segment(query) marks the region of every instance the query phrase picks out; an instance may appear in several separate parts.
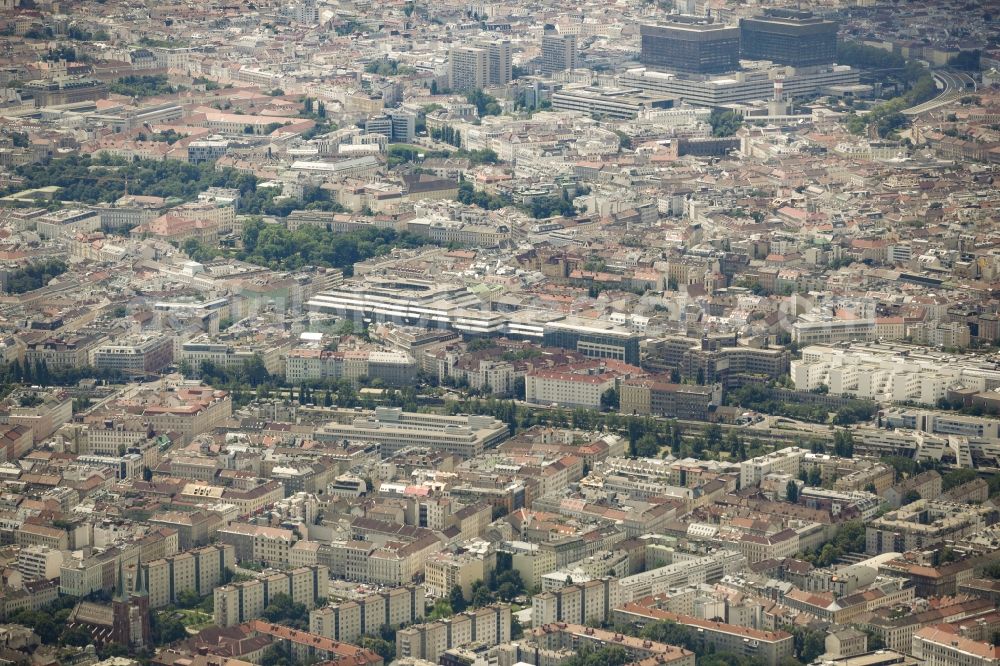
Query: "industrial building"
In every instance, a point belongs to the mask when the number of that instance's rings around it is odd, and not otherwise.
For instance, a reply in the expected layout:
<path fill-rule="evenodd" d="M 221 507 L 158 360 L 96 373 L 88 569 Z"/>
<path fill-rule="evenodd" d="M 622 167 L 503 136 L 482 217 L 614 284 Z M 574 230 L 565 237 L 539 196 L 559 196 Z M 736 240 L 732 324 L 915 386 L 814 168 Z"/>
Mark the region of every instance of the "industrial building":
<path fill-rule="evenodd" d="M 596 118 L 621 119 L 635 119 L 643 110 L 654 109 L 668 109 L 674 106 L 674 98 L 666 95 L 652 94 L 641 89 L 613 89 L 582 86 L 578 87 L 565 88 L 553 94 L 552 99 L 553 108 L 558 111 L 576 111 L 590 115 Z"/>
<path fill-rule="evenodd" d="M 790 99 L 814 95 L 839 86 L 852 86 L 860 84 L 860 73 L 848 66 L 839 65 L 805 68 L 797 68 L 785 65 L 754 70 L 735 72 L 723 75 L 684 76 L 655 70 L 651 67 L 628 70 L 618 78 L 618 85 L 625 87 L 640 88 L 648 92 L 674 96 L 678 101 L 698 106 L 717 107 L 772 99 L 775 95 L 775 82 L 781 80 L 783 97 Z"/>

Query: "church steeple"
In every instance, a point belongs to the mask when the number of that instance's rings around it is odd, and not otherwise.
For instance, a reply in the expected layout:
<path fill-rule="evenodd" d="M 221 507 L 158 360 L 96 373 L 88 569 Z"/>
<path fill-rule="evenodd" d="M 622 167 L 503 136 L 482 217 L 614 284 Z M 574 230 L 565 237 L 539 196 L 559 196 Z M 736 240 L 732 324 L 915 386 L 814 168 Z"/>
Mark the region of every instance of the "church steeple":
<path fill-rule="evenodd" d="M 117 579 L 114 597 L 113 598 L 114 601 L 127 601 L 127 597 L 125 585 L 124 564 L 123 560 L 119 557 L 118 566 Z"/>
<path fill-rule="evenodd" d="M 136 576 L 135 583 L 133 587 L 133 596 L 147 596 L 148 592 L 145 578 L 144 578 L 141 564 L 136 566 Z"/>

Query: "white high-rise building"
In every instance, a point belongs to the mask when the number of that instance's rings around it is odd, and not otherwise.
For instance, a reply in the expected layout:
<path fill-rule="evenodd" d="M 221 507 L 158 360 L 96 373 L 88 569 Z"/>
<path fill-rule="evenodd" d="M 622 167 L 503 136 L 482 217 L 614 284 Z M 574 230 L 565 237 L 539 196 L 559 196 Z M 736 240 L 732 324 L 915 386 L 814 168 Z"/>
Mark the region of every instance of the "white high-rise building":
<path fill-rule="evenodd" d="M 451 49 L 449 53 L 448 86 L 452 91 L 474 90 L 486 87 L 489 81 L 490 59 L 488 49 L 472 47 L 459 47 Z"/>
<path fill-rule="evenodd" d="M 501 40 L 478 46 L 452 48 L 449 54 L 448 83 L 450 89 L 455 91 L 481 89 L 490 86 L 504 85 L 513 79 L 512 60 L 512 46 L 509 40 Z"/>
<path fill-rule="evenodd" d="M 573 34 L 559 34 L 551 33 L 543 35 L 542 42 L 542 71 L 546 74 L 551 74 L 558 71 L 573 70 L 577 68 L 577 37 Z"/>
<path fill-rule="evenodd" d="M 490 43 L 488 47 L 489 62 L 488 81 L 488 85 L 503 85 L 510 82 L 513 78 L 512 61 L 512 47 L 510 41 L 504 40 Z"/>

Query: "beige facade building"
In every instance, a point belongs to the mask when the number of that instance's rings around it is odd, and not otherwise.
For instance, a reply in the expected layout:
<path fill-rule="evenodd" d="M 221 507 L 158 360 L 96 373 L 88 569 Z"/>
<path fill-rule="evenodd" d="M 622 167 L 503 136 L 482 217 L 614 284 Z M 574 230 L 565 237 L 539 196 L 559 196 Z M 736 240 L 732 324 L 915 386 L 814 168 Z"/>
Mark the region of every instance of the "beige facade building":
<path fill-rule="evenodd" d="M 472 598 L 472 586 L 475 581 L 486 581 L 496 566 L 496 553 L 488 543 L 481 541 L 482 547 L 458 553 L 450 551 L 443 551 L 435 554 L 426 560 L 424 570 L 425 584 L 430 595 L 437 597 L 447 597 L 454 585 L 460 586 L 466 598 Z"/>
<path fill-rule="evenodd" d="M 150 608 L 160 608 L 175 602 L 181 593 L 189 591 L 204 596 L 220 585 L 223 579 L 226 571 L 231 571 L 235 565 L 235 550 L 230 544 L 216 544 L 180 553 L 167 557 L 140 564 L 140 573 L 149 596 Z"/>
<path fill-rule="evenodd" d="M 519 549 L 512 554 L 512 568 L 518 571 L 525 586 L 530 589 L 541 585 L 542 576 L 555 570 L 557 566 L 557 559 L 554 551 L 541 549 L 535 544 L 525 544 L 527 548 Z"/>
<path fill-rule="evenodd" d="M 554 623 L 526 631 L 523 639 L 500 647 L 498 654 L 498 666 L 513 666 L 521 662 L 538 666 L 552 666 L 565 660 L 585 647 L 596 649 L 609 645 L 616 645 L 624 650 L 632 662 L 676 666 L 695 666 L 695 653 L 679 647 L 578 624 Z"/>
<path fill-rule="evenodd" d="M 350 600 L 316 609 L 310 612 L 310 632 L 342 642 L 355 643 L 363 635 L 377 635 L 383 625 L 397 627 L 415 622 L 423 617 L 426 597 L 426 588 L 422 585 L 409 585 L 382 591 L 356 600 Z"/>
<path fill-rule="evenodd" d="M 6 422 L 12 425 L 21 425 L 31 429 L 34 443 L 36 444 L 48 438 L 59 428 L 72 419 L 72 397 L 64 393 L 58 392 L 53 392 L 43 395 L 43 400 L 41 404 L 30 407 L 15 406 L 10 408 Z"/>
<path fill-rule="evenodd" d="M 53 336 L 37 341 L 27 342 L 24 357 L 25 363 L 33 366 L 44 361 L 49 368 L 69 368 L 84 367 L 89 365 L 92 351 L 106 340 L 105 336 L 97 334 L 75 333 L 60 337 Z"/>
<path fill-rule="evenodd" d="M 25 580 L 53 579 L 58 577 L 60 568 L 63 561 L 63 555 L 60 550 L 38 545 L 22 547 L 18 552 L 15 568 L 21 573 Z"/>
<path fill-rule="evenodd" d="M 154 403 L 146 404 L 140 413 L 157 433 L 178 432 L 188 441 L 199 434 L 210 431 L 232 416 L 232 402 L 227 392 L 200 386 L 180 389 L 163 396 Z"/>
<path fill-rule="evenodd" d="M 866 553 L 873 555 L 890 552 L 904 552 L 931 548 L 949 539 L 955 539 L 976 532 L 994 521 L 992 507 L 987 507 L 940 501 L 920 499 L 875 519 L 866 526 Z"/>
<path fill-rule="evenodd" d="M 474 643 L 488 647 L 504 644 L 510 641 L 511 613 L 510 606 L 505 604 L 495 604 L 458 614 L 448 618 L 429 623 L 410 626 L 396 632 L 396 658 L 413 658 L 436 662 L 445 651 L 452 648 L 466 646 Z"/>
<path fill-rule="evenodd" d="M 794 639 L 791 633 L 783 631 L 765 631 L 682 615 L 635 603 L 629 603 L 614 611 L 614 621 L 642 625 L 653 622 L 662 621 L 674 622 L 691 630 L 697 634 L 706 646 L 712 646 L 716 652 L 733 654 L 749 658 L 760 658 L 764 663 L 775 664 L 794 654 Z"/>
<path fill-rule="evenodd" d="M 997 666 L 1000 662 L 1000 647 L 989 642 L 970 639 L 959 634 L 948 625 L 939 625 L 921 629 L 913 636 L 912 653 L 915 658 L 922 659 L 925 666 Z"/>
<path fill-rule="evenodd" d="M 69 546 L 69 536 L 65 530 L 49 526 L 30 523 L 24 523 L 15 533 L 15 543 L 20 546 L 39 546 L 59 550 L 67 550 Z"/>
<path fill-rule="evenodd" d="M 588 624 L 594 621 L 604 623 L 608 621 L 611 615 L 611 611 L 621 603 L 620 590 L 616 580 L 612 578 L 603 578 L 540 593 L 532 597 L 532 623 L 535 627 L 556 622 L 564 622 L 574 624 Z"/>
<path fill-rule="evenodd" d="M 194 482 L 186 485 L 181 493 L 181 497 L 189 501 L 205 504 L 233 505 L 240 516 L 248 516 L 261 510 L 279 500 L 284 498 L 284 487 L 279 481 L 267 481 L 247 489 L 211 485 L 204 483 Z M 285 553 L 285 561 L 287 564 L 287 553 Z"/>
<path fill-rule="evenodd" d="M 317 599 L 328 597 L 329 571 L 326 566 L 318 565 L 311 567 L 304 567 L 286 572 L 265 573 L 253 580 L 216 587 L 214 593 L 214 622 L 221 627 L 233 626 L 260 617 L 263 610 L 276 594 L 288 594 L 294 603 L 303 603 L 309 609 L 315 608 Z"/>

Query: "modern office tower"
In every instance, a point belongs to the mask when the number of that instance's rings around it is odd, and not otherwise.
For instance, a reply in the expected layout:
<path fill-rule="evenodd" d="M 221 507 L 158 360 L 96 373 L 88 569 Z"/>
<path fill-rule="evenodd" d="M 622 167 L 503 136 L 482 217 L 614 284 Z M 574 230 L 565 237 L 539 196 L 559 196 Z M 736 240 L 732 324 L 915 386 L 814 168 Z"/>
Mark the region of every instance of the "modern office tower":
<path fill-rule="evenodd" d="M 382 134 L 387 137 L 389 141 L 406 143 L 413 140 L 415 133 L 415 116 L 408 112 L 400 110 L 391 110 L 387 113 L 369 118 L 365 123 L 365 131 L 369 134 Z"/>
<path fill-rule="evenodd" d="M 836 55 L 837 23 L 815 16 L 811 12 L 786 9 L 768 9 L 762 16 L 740 20 L 741 51 L 743 59 L 766 60 L 799 67 L 834 63 Z"/>
<path fill-rule="evenodd" d="M 550 33 L 542 36 L 542 72 L 548 75 L 558 71 L 577 69 L 577 40 L 575 34 L 564 34 Z"/>
<path fill-rule="evenodd" d="M 488 85 L 503 85 L 511 81 L 513 77 L 512 66 L 512 48 L 509 40 L 491 42 L 488 46 L 488 57 L 489 61 L 488 76 Z"/>
<path fill-rule="evenodd" d="M 641 62 L 649 68 L 691 73 L 715 73 L 733 71 L 739 68 L 740 31 L 738 27 L 713 22 L 699 17 L 676 17 L 669 22 L 659 25 L 640 25 L 641 45 Z"/>
<path fill-rule="evenodd" d="M 458 47 L 450 50 L 449 54 L 448 87 L 454 91 L 474 90 L 483 88 L 488 84 L 490 59 L 488 50 L 483 48 L 469 47 Z"/>
<path fill-rule="evenodd" d="M 392 123 L 392 140 L 398 142 L 410 142 L 414 139 L 416 118 L 414 114 L 400 110 L 394 110 L 389 113 Z"/>

